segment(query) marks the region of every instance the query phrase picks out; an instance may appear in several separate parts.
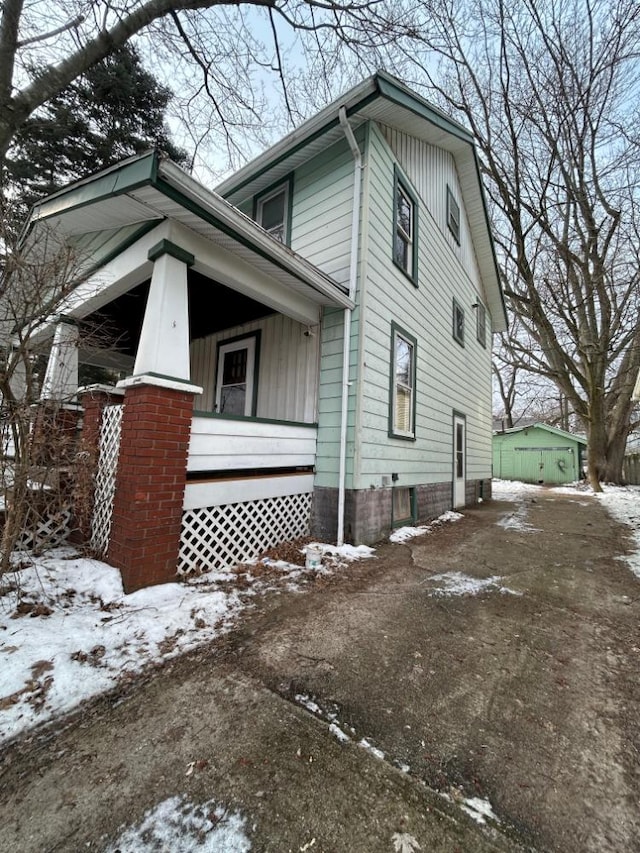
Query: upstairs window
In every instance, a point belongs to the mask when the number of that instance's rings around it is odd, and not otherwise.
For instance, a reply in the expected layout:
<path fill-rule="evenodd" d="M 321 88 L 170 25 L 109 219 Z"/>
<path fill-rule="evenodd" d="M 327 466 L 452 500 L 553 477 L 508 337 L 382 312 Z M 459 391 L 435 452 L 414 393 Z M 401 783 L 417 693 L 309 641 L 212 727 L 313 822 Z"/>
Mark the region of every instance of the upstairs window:
<path fill-rule="evenodd" d="M 454 298 L 453 303 L 453 326 L 452 331 L 454 339 L 461 345 L 464 346 L 465 318 L 464 311 L 460 304 Z"/>
<path fill-rule="evenodd" d="M 458 244 L 460 244 L 460 208 L 449 186 L 447 186 L 447 224 L 449 230 Z"/>
<path fill-rule="evenodd" d="M 392 346 L 390 420 L 389 435 L 398 438 L 415 439 L 416 343 L 414 338 L 401 330 L 396 325 L 392 323 Z"/>
<path fill-rule="evenodd" d="M 288 245 L 290 240 L 291 179 L 277 186 L 256 197 L 254 217 L 255 221 L 270 234 L 279 241 Z"/>
<path fill-rule="evenodd" d="M 417 284 L 417 247 L 416 243 L 417 227 L 417 207 L 415 199 L 407 185 L 400 177 L 396 169 L 394 183 L 394 224 L 393 247 L 393 261 L 413 282 Z"/>

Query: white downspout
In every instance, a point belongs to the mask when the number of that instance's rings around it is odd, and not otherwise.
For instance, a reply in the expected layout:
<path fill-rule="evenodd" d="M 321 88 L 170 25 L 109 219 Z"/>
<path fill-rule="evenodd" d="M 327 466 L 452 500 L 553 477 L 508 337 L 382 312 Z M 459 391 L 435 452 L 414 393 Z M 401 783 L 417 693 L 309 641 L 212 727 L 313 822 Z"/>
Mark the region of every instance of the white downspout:
<path fill-rule="evenodd" d="M 349 380 L 349 363 L 352 309 L 346 308 L 344 312 L 344 324 L 343 343 L 341 421 L 340 428 L 337 544 L 339 548 L 344 542 L 344 518 L 346 479 L 346 456 Z M 355 302 L 357 282 L 358 246 L 360 224 L 360 208 L 361 186 L 362 156 L 354 135 L 347 119 L 346 109 L 343 105 L 339 110 L 339 120 L 354 158 L 354 186 L 351 231 L 351 247 L 349 281 L 349 298 Z"/>

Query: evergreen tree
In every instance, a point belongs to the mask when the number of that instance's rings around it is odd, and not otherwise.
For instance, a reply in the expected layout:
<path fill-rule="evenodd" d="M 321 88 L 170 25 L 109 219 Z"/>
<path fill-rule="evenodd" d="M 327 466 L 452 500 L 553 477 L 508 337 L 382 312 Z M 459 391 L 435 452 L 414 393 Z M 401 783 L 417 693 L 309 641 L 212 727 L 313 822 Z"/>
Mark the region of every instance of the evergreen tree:
<path fill-rule="evenodd" d="M 130 45 L 125 45 L 94 66 L 45 105 L 25 123 L 17 135 L 6 163 L 5 179 L 18 208 L 18 216 L 22 219 L 33 203 L 68 183 L 96 172 L 130 156 L 154 147 L 162 149 L 176 162 L 183 163 L 188 156 L 172 143 L 164 118 L 172 93 L 145 70 L 135 49 Z"/>

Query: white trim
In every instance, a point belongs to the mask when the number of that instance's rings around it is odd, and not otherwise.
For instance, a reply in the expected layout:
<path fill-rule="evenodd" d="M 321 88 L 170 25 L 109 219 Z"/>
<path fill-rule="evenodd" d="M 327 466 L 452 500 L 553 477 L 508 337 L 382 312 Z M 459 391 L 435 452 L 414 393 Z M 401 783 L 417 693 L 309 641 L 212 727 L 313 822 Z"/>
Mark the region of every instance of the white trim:
<path fill-rule="evenodd" d="M 90 385 L 79 387 L 77 393 L 78 396 L 85 394 L 97 394 L 101 393 L 113 395 L 121 397 L 125 394 L 124 389 L 99 383 L 95 383 Z"/>
<path fill-rule="evenodd" d="M 251 335 L 235 341 L 220 344 L 218 348 L 218 360 L 216 378 L 215 401 L 215 411 L 221 414 L 231 414 L 220 410 L 221 391 L 223 386 L 225 355 L 239 350 L 247 350 L 245 381 L 245 391 L 244 410 L 241 414 L 248 416 L 253 415 L 253 410 L 256 351 L 256 335 Z"/>
<path fill-rule="evenodd" d="M 203 388 L 192 383 L 166 377 L 161 377 L 148 374 L 139 375 L 128 377 L 118 382 L 116 388 L 119 389 L 125 389 L 141 385 L 149 385 L 173 390 L 190 392 L 196 395 L 203 393 Z"/>
<path fill-rule="evenodd" d="M 183 510 L 190 510 L 213 506 L 218 506 L 251 501 L 313 492 L 314 474 L 293 474 L 274 477 L 265 477 L 186 483 Z"/>
<path fill-rule="evenodd" d="M 211 192 L 173 163 L 169 161 L 162 161 L 159 165 L 159 172 L 182 193 L 213 213 L 226 225 L 251 242 L 254 247 L 304 283 L 312 287 L 333 305 L 353 308 L 353 303 L 344 292 L 340 284 L 304 258 L 270 235 L 260 226 L 216 193 Z M 274 277 L 277 281 L 277 272 Z"/>

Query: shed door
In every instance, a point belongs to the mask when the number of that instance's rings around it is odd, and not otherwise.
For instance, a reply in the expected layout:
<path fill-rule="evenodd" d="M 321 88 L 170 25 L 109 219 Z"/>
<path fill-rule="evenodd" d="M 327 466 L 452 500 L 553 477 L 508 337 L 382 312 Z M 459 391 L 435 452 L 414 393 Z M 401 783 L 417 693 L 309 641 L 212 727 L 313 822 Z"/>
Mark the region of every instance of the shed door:
<path fill-rule="evenodd" d="M 453 503 L 455 508 L 461 507 L 465 506 L 465 476 L 466 469 L 465 446 L 465 418 L 456 415 L 453 422 L 454 432 L 453 463 L 454 472 L 453 483 Z"/>

